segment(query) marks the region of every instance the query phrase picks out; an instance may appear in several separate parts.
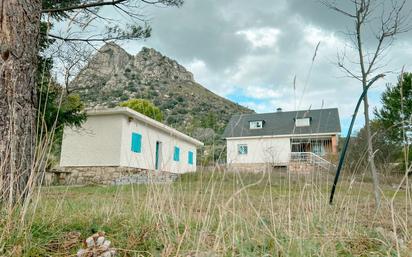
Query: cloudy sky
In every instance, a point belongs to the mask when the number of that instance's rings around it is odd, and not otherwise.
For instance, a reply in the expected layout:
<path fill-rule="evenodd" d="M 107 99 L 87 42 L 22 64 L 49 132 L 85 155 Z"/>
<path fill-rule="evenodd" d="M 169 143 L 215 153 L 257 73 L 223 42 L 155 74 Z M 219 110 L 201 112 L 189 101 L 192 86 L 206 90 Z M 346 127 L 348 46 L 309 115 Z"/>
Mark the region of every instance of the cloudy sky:
<path fill-rule="evenodd" d="M 288 110 L 315 108 L 338 107 L 341 115 L 343 130 L 346 131 L 353 108 L 361 91 L 361 87 L 358 81 L 348 78 L 336 65 L 337 53 L 344 51 L 350 57 L 353 53 L 344 32 L 353 26 L 351 21 L 321 5 L 319 0 L 187 0 L 182 8 L 145 8 L 145 12 L 150 18 L 153 31 L 151 38 L 144 41 L 119 43 L 131 54 L 135 54 L 144 46 L 151 47 L 178 61 L 194 74 L 195 80 L 214 92 L 231 100 L 260 112 L 273 112 L 279 107 Z M 400 36 L 385 57 L 385 69 L 395 72 L 379 82 L 372 88 L 370 96 L 371 106 L 379 106 L 379 97 L 386 84 L 396 82 L 396 74 L 405 64 L 407 70 L 412 70 L 412 33 L 407 33 Z M 312 58 L 318 42 L 320 42 L 315 61 L 312 66 Z M 349 11 L 353 9 L 348 3 L 341 6 Z M 296 88 L 294 91 L 293 82 L 296 75 Z M 367 41 L 368 46 L 373 46 L 373 41 Z M 357 128 L 362 125 L 358 121 Z M 411 0 L 408 7 L 412 8 Z"/>

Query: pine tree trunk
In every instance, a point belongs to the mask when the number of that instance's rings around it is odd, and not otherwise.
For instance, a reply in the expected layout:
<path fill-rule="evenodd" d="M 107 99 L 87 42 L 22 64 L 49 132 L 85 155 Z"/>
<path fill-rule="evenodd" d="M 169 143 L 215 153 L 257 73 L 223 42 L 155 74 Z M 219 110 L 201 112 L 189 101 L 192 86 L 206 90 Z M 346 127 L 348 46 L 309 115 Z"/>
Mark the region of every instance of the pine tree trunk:
<path fill-rule="evenodd" d="M 374 195 L 375 199 L 376 208 L 378 209 L 380 206 L 380 193 L 378 177 L 374 159 L 374 154 L 371 136 L 370 123 L 369 114 L 369 110 L 368 97 L 369 96 L 365 95 L 364 100 L 364 111 L 365 125 L 367 140 L 368 160 L 372 178 Z"/>
<path fill-rule="evenodd" d="M 11 207 L 15 204 L 23 201 L 26 195 L 30 176 L 33 171 L 32 167 L 34 158 L 36 135 L 35 127 L 36 107 L 37 102 L 36 95 L 36 82 L 37 60 L 41 11 L 41 0 L 0 0 L 0 50 L 1 54 L 0 67 L 0 203 L 7 204 Z"/>

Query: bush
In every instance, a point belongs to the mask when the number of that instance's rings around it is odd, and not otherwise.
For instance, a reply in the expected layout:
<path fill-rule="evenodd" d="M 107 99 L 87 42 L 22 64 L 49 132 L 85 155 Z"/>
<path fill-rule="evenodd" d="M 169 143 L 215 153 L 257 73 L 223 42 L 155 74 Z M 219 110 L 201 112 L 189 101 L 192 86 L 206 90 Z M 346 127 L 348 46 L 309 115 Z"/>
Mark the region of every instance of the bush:
<path fill-rule="evenodd" d="M 130 99 L 129 101 L 123 102 L 119 104 L 119 106 L 126 107 L 128 107 L 136 111 L 145 115 L 158 121 L 162 121 L 163 119 L 163 114 L 159 108 L 157 107 L 151 102 L 147 100 L 143 99 Z"/>

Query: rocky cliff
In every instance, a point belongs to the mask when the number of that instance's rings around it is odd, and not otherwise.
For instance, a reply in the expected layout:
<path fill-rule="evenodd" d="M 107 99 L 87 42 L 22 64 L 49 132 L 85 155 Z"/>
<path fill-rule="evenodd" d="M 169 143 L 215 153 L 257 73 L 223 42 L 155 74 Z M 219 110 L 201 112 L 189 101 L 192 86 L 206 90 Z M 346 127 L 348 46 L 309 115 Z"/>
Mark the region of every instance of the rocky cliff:
<path fill-rule="evenodd" d="M 238 113 L 249 113 L 253 111 L 230 101 L 215 94 L 194 81 L 193 74 L 186 70 L 183 66 L 153 49 L 143 48 L 137 55 L 133 56 L 117 45 L 112 43 L 107 43 L 92 57 L 87 65 L 71 83 L 71 88 L 78 92 L 89 107 L 102 106 L 112 107 L 131 98 L 142 98 L 150 100 L 163 111 L 165 118 L 165 123 L 203 140 L 207 137 L 221 134 L 231 115 Z"/>

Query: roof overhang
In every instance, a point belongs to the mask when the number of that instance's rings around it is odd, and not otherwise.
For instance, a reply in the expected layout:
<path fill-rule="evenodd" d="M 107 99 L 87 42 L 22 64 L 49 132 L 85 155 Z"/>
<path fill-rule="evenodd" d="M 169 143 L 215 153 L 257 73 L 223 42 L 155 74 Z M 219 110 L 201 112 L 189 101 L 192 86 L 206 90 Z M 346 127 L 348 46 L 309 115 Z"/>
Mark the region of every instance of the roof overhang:
<path fill-rule="evenodd" d="M 338 135 L 341 133 L 339 132 L 329 132 L 325 133 L 319 133 L 299 134 L 295 134 L 275 135 L 270 135 L 256 136 L 252 136 L 232 137 L 225 137 L 226 140 L 248 139 L 255 139 L 274 138 L 289 138 L 308 137 L 321 137 Z"/>
<path fill-rule="evenodd" d="M 90 109 L 86 109 L 87 116 L 92 116 L 115 115 L 124 115 L 132 119 L 134 119 L 143 123 L 149 125 L 158 129 L 170 135 L 188 142 L 200 147 L 204 145 L 204 143 L 185 134 L 160 122 L 150 118 L 146 116 L 127 107 L 117 107 L 113 108 L 103 108 L 95 109 L 97 108 Z"/>

